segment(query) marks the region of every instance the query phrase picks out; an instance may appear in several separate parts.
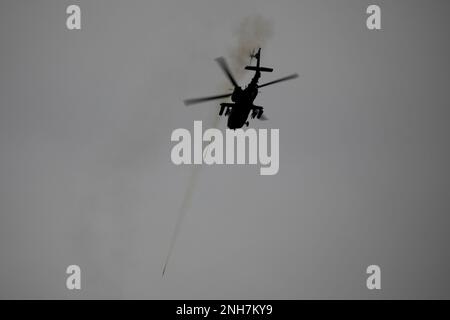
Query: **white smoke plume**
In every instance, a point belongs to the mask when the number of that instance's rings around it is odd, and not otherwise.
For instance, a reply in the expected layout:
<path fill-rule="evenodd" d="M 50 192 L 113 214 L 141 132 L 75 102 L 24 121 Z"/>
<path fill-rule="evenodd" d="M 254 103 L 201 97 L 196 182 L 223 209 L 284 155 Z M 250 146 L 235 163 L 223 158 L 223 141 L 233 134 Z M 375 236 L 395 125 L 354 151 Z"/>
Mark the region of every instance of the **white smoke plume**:
<path fill-rule="evenodd" d="M 237 42 L 231 49 L 229 55 L 231 68 L 236 78 L 236 80 L 241 79 L 245 71 L 244 67 L 249 63 L 250 59 L 249 55 L 254 50 L 264 47 L 267 41 L 273 34 L 273 23 L 269 20 L 259 15 L 252 16 L 249 16 L 243 19 L 239 25 L 234 30 L 233 35 L 237 38 Z"/>

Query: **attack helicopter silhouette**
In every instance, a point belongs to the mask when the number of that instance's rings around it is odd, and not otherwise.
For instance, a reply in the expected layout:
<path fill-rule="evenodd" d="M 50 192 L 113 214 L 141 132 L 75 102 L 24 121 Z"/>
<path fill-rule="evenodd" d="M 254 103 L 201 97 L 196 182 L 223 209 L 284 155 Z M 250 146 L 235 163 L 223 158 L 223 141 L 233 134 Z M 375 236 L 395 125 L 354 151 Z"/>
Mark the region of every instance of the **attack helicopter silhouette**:
<path fill-rule="evenodd" d="M 187 106 L 194 104 L 231 97 L 232 103 L 225 102 L 220 104 L 221 107 L 219 113 L 220 116 L 228 116 L 227 126 L 231 129 L 236 129 L 241 128 L 245 125 L 249 125 L 248 117 L 255 118 L 262 120 L 267 120 L 264 114 L 264 108 L 253 104 L 260 88 L 277 83 L 297 78 L 299 74 L 295 73 L 279 79 L 262 84 L 258 84 L 262 72 L 273 72 L 273 68 L 261 67 L 260 65 L 261 47 L 255 54 L 254 50 L 250 55 L 250 65 L 253 59 L 256 59 L 256 66 L 247 65 L 244 69 L 256 72 L 249 84 L 243 89 L 238 85 L 231 72 L 225 59 L 222 57 L 215 59 L 234 87 L 233 93 L 184 100 L 184 104 Z"/>

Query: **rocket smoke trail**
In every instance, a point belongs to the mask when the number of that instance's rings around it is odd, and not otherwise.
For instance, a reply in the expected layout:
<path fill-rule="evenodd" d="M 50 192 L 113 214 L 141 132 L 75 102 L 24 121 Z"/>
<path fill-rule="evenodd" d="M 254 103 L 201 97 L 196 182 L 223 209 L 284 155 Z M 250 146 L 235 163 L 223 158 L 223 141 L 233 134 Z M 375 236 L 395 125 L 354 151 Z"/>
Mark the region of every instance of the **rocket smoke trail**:
<path fill-rule="evenodd" d="M 248 61 L 249 55 L 251 51 L 259 47 L 263 47 L 267 40 L 272 34 L 272 23 L 258 15 L 256 16 L 249 16 L 242 20 L 237 29 L 234 30 L 234 35 L 237 36 L 237 45 L 231 49 L 230 55 L 233 72 L 237 81 L 244 76 L 244 67 Z M 164 276 L 178 236 L 182 223 L 191 203 L 196 184 L 201 167 L 194 166 L 189 181 L 187 188 L 184 195 L 170 243 L 168 253 L 162 271 L 162 276 Z M 220 118 L 216 110 L 213 128 L 218 128 Z M 228 82 L 220 87 L 230 87 Z"/>
<path fill-rule="evenodd" d="M 201 167 L 194 166 L 192 172 L 191 176 L 190 176 L 188 185 L 183 198 L 182 204 L 180 208 L 178 217 L 177 218 L 174 231 L 171 240 L 169 248 L 168 254 L 165 261 L 162 273 L 162 276 L 164 276 L 168 263 L 174 248 L 174 246 L 180 230 L 182 222 L 191 203 L 196 183 L 198 179 L 198 175 Z M 219 123 L 220 118 L 216 112 L 213 128 L 217 128 Z"/>
<path fill-rule="evenodd" d="M 198 177 L 199 167 L 194 167 L 191 175 L 189 179 L 189 183 L 183 198 L 182 204 L 180 208 L 178 217 L 177 218 L 175 228 L 171 240 L 169 248 L 168 254 L 165 261 L 162 273 L 162 276 L 164 276 L 169 260 L 173 251 L 176 240 L 183 220 L 189 207 L 191 202 L 194 189 L 197 178 Z"/>

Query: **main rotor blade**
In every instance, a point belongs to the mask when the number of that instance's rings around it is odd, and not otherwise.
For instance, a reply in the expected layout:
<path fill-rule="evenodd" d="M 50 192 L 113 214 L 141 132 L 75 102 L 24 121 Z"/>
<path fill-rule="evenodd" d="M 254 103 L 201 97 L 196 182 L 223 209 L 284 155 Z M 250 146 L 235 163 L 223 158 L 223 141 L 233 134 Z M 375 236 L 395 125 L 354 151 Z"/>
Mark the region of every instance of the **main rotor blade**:
<path fill-rule="evenodd" d="M 258 85 L 258 88 L 264 87 L 270 85 L 281 82 L 297 78 L 298 76 L 298 74 L 296 73 L 273 81 L 260 85 Z"/>
<path fill-rule="evenodd" d="M 236 87 L 238 87 L 238 85 L 233 76 L 231 73 L 231 72 L 226 61 L 223 57 L 220 57 L 215 59 L 218 63 L 219 65 L 227 76 L 232 84 Z"/>
<path fill-rule="evenodd" d="M 229 97 L 233 94 L 231 93 L 227 94 L 225 94 L 213 96 L 208 97 L 196 98 L 184 100 L 184 104 L 187 106 L 194 104 L 208 101 L 213 100 L 220 99 L 224 98 Z"/>

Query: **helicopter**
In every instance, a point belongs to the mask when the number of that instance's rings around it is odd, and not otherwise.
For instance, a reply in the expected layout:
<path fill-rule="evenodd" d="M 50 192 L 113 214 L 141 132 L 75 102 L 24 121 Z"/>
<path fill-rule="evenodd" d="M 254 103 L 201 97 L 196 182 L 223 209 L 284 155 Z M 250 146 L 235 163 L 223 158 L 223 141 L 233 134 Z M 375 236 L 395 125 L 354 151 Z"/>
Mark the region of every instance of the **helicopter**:
<path fill-rule="evenodd" d="M 241 128 L 245 125 L 249 125 L 248 117 L 255 118 L 262 120 L 267 120 L 264 114 L 264 108 L 253 104 L 260 88 L 277 83 L 297 78 L 299 74 L 295 73 L 279 79 L 262 84 L 258 84 L 262 72 L 273 72 L 272 68 L 260 67 L 261 48 L 255 53 L 254 51 L 250 53 L 250 64 L 244 69 L 256 72 L 249 84 L 243 89 L 238 85 L 231 72 L 225 58 L 221 57 L 215 59 L 218 64 L 229 80 L 234 87 L 233 92 L 231 93 L 206 97 L 183 100 L 186 106 L 194 104 L 231 97 L 232 103 L 226 102 L 220 103 L 220 107 L 219 116 L 228 116 L 227 127 L 234 130 Z M 256 59 L 256 66 L 251 65 L 252 59 Z"/>

